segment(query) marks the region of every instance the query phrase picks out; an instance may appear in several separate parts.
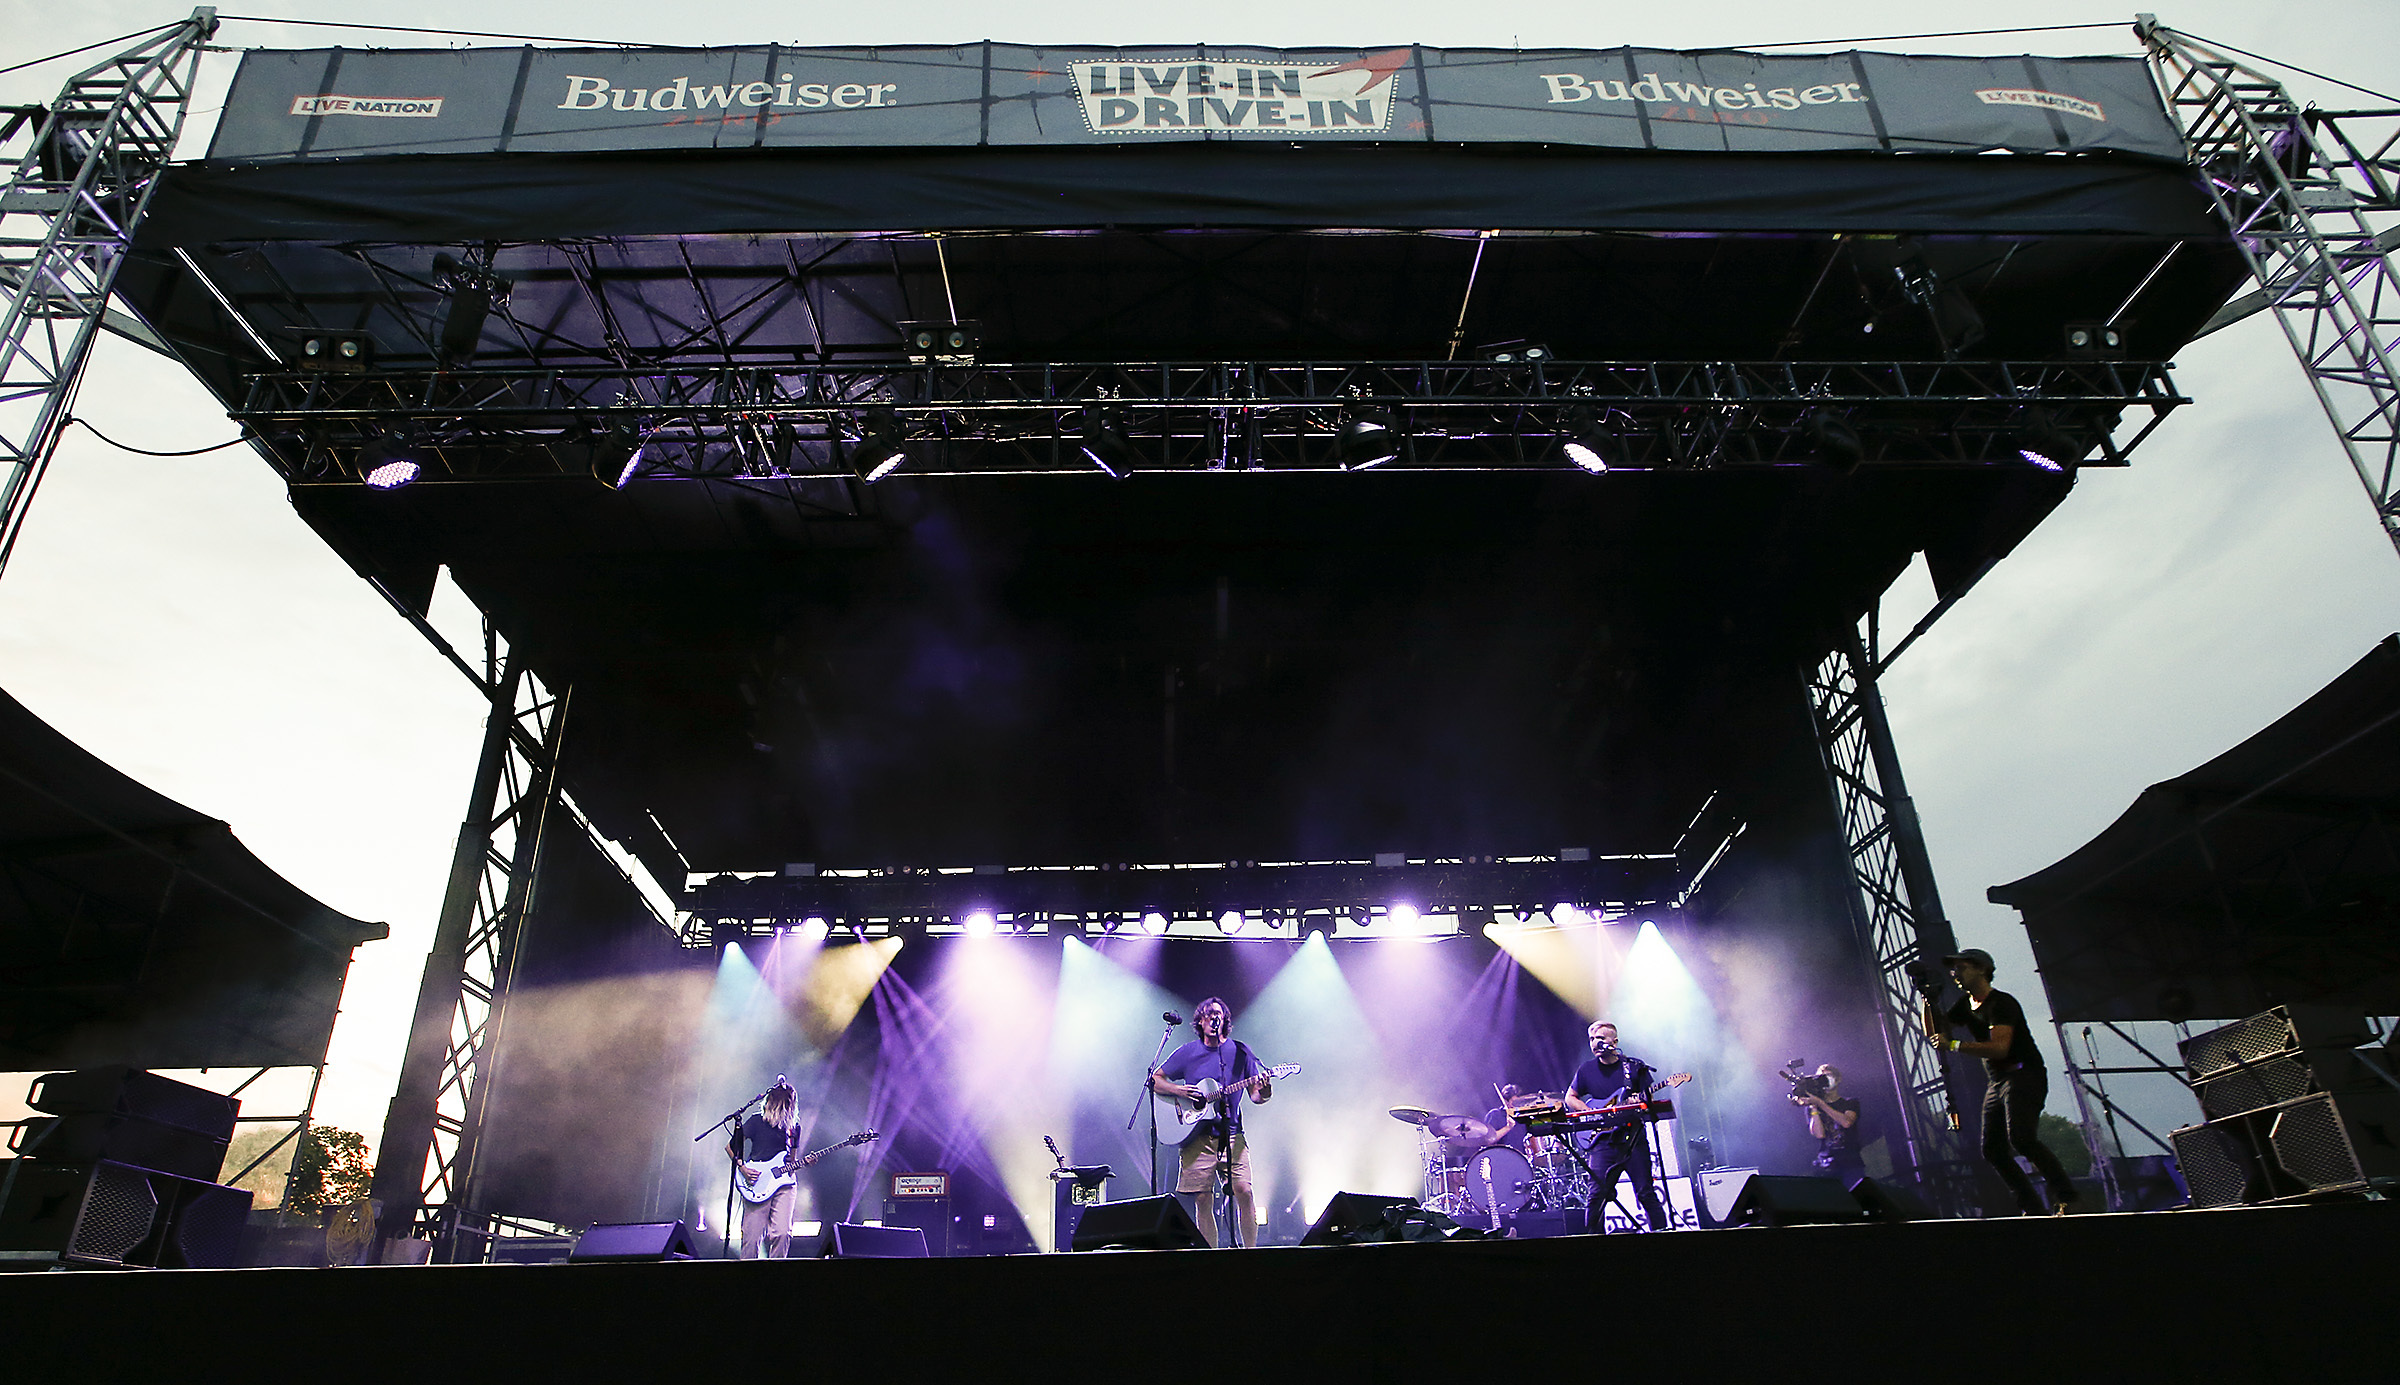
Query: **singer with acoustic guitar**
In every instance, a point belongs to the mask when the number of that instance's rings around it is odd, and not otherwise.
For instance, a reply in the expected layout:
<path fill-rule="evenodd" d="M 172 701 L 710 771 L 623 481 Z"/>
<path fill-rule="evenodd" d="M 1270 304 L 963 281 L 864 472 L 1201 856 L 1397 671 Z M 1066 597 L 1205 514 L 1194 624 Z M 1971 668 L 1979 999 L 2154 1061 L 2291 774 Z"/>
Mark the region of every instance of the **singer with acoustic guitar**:
<path fill-rule="evenodd" d="M 1220 1244 L 1213 1213 L 1214 1194 L 1221 1176 L 1229 1180 L 1235 1215 L 1233 1229 L 1236 1246 L 1254 1245 L 1257 1223 L 1241 1111 L 1244 1098 L 1263 1103 L 1272 1097 L 1272 1074 L 1246 1045 L 1230 1037 L 1230 1011 L 1224 1000 L 1211 996 L 1194 1011 L 1194 1026 L 1201 1037 L 1174 1050 L 1149 1077 L 1153 1092 L 1186 1104 L 1207 1117 L 1192 1123 L 1190 1133 L 1178 1146 L 1179 1176 L 1176 1191 L 1211 1248 Z"/>

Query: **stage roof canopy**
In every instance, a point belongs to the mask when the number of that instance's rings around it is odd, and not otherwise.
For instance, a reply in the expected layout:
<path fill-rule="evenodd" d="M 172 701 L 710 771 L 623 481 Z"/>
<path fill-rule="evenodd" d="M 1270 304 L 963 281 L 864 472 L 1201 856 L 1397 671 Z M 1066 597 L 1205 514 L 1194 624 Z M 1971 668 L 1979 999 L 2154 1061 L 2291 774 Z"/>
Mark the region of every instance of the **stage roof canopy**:
<path fill-rule="evenodd" d="M 145 788 L 71 742 L 5 694 L 0 694 L 0 943 L 0 1071 L 27 1071 L 113 1063 L 159 1068 L 311 1065 L 322 1062 L 354 947 L 389 935 L 387 925 L 350 919 L 308 896 L 249 853 L 227 826 Z"/>
<path fill-rule="evenodd" d="M 420 611 L 444 566 L 548 680 L 576 689 L 563 759 L 579 801 L 670 884 L 689 869 L 1275 860 L 1662 849 L 1749 753 L 1792 733 L 1792 671 L 1923 551 L 1945 596 L 1970 585 L 2062 500 L 2075 478 L 2024 459 L 2038 433 L 2078 457 L 2172 405 L 2166 362 L 2244 276 L 2140 61 L 1714 52 L 1021 48 L 253 51 L 205 159 L 169 170 L 118 287 L 260 442 L 309 523 L 361 573 Z M 1387 409 L 1407 446 L 1377 470 L 1346 468 L 1336 432 L 1367 409 Z M 907 436 L 906 466 L 869 486 L 851 462 L 882 413 Z M 910 361 L 912 324 L 973 323 L 971 362 Z M 352 375 L 301 371 L 301 340 L 361 333 L 369 359 Z M 2072 358 L 2066 327 L 2110 321 L 2124 359 Z M 1607 476 L 1578 470 L 1563 445 L 1579 427 L 1617 448 Z M 367 469 L 402 454 L 423 469 L 405 490 L 369 491 Z"/>
<path fill-rule="evenodd" d="M 2249 1015 L 2285 1002 L 2339 1005 L 2382 1016 L 2400 1012 L 2400 847 L 2391 827 L 2400 808 L 2400 636 L 2388 637 L 2334 682 L 2252 738 L 2182 776 L 2147 788 L 2117 821 L 2086 845 L 2041 871 L 1989 891 L 1990 899 L 2021 910 L 2054 1012 L 2061 1021 L 2222 1019 Z"/>

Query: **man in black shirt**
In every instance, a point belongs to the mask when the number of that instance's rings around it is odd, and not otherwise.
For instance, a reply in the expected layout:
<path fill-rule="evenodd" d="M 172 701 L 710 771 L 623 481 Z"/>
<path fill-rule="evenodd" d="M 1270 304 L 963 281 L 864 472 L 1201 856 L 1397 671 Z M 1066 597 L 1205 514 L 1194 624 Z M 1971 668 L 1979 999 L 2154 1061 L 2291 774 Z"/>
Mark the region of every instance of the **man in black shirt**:
<path fill-rule="evenodd" d="M 1650 1231 L 1666 1231 L 1669 1223 L 1654 1182 L 1646 1121 L 1636 1112 L 1625 1116 L 1615 1128 L 1594 1133 L 1583 1150 L 1593 1176 L 1592 1206 L 1595 1215 L 1614 1200 L 1619 1176 L 1629 1176 Z M 1566 1106 L 1576 1111 L 1644 1098 L 1658 1081 L 1649 1065 L 1617 1050 L 1617 1026 L 1603 1020 L 1590 1025 L 1587 1036 L 1593 1057 L 1580 1064 L 1565 1096 Z"/>
<path fill-rule="evenodd" d="M 1816 1168 L 1835 1177 L 1846 1187 L 1867 1176 L 1861 1156 L 1860 1102 L 1840 1095 L 1841 1072 L 1831 1064 L 1821 1065 L 1815 1075 L 1825 1083 L 1822 1094 L 1795 1092 L 1791 1100 L 1806 1110 L 1810 1134 L 1817 1139 L 1820 1146 L 1813 1162 Z"/>
<path fill-rule="evenodd" d="M 1983 1059 L 1989 1080 L 1983 1108 L 1982 1153 L 2006 1184 L 2025 1215 L 2063 1214 L 2071 1210 L 2079 1196 L 2058 1160 L 2037 1137 L 2038 1120 L 2047 1098 L 2047 1072 L 2018 1000 L 1992 987 L 1993 958 L 1980 948 L 1944 957 L 1953 978 L 1966 994 L 1945 1013 L 1950 1025 L 1967 1029 L 1974 1038 L 1934 1040 L 1941 1049 Z M 2041 1197 L 2016 1161 L 2020 1155 L 2033 1164 L 2049 1187 L 2053 1207 L 2045 1208 Z"/>

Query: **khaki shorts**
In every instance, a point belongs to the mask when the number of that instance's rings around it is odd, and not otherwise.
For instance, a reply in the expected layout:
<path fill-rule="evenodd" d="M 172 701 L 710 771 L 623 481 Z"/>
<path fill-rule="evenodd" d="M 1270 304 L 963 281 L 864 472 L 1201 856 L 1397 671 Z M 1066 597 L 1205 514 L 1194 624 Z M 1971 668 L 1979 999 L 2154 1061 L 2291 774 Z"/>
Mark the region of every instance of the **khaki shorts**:
<path fill-rule="evenodd" d="M 1209 1192 L 1217 1187 L 1219 1179 L 1218 1166 L 1224 1154 L 1224 1139 L 1217 1131 L 1211 1130 L 1195 1134 L 1178 1148 L 1180 1171 L 1176 1191 L 1185 1194 Z M 1235 1187 L 1246 1192 L 1250 1184 L 1246 1135 L 1237 1132 L 1232 1140 L 1231 1173 Z"/>

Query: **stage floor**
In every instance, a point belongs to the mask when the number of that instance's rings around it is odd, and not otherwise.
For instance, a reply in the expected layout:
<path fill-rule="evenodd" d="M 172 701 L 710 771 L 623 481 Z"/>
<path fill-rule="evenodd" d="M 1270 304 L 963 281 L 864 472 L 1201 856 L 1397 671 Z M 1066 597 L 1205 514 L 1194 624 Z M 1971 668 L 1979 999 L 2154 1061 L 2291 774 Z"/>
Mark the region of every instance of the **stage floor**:
<path fill-rule="evenodd" d="M 1859 1380 L 1984 1368 L 2040 1380 L 2389 1379 L 2396 1343 L 2391 1260 L 2400 1208 L 2362 1202 L 2310 1207 L 1576 1237 L 1529 1241 L 944 1259 L 37 1273 L 0 1276 L 0 1315 L 16 1380 L 206 1379 L 294 1364 L 334 1379 L 680 1379 L 714 1368 L 949 1379 L 1046 1374 L 1068 1381 L 1312 1371 L 1343 1380 L 1523 1370 L 1718 1380 Z"/>

